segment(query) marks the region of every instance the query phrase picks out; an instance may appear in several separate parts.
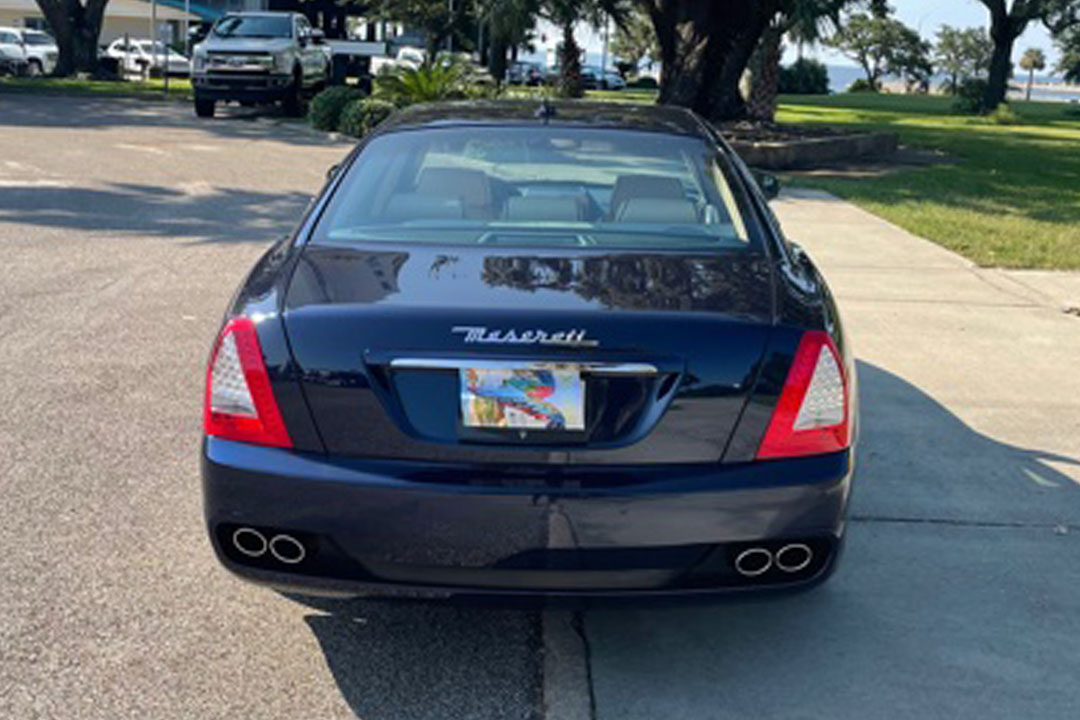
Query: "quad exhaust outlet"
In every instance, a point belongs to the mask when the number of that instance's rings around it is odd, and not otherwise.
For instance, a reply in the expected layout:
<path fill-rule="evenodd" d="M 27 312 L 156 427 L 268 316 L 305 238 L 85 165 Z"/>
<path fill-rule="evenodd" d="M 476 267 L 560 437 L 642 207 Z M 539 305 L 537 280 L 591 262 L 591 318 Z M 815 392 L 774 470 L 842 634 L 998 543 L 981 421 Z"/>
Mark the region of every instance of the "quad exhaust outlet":
<path fill-rule="evenodd" d="M 277 534 L 269 541 L 269 547 L 271 555 L 280 562 L 287 564 L 297 564 L 303 561 L 306 555 L 306 551 L 302 543 L 292 536 L 287 534 Z"/>
<path fill-rule="evenodd" d="M 811 562 L 813 558 L 813 553 L 810 547 L 802 543 L 792 543 L 782 547 L 776 552 L 775 559 L 775 563 L 778 568 L 784 572 L 793 573 L 798 572 L 806 568 Z"/>
<path fill-rule="evenodd" d="M 267 552 L 269 545 L 267 539 L 260 531 L 247 527 L 241 527 L 234 531 L 232 535 L 232 542 L 235 549 L 239 552 L 249 557 L 256 558 L 263 556 Z"/>
<path fill-rule="evenodd" d="M 260 558 L 268 554 L 282 564 L 293 565 L 300 563 L 306 558 L 307 552 L 305 546 L 297 539 L 291 535 L 284 533 L 274 534 L 269 540 L 264 533 L 256 529 L 248 527 L 240 527 L 233 532 L 231 538 L 233 546 L 237 552 L 251 558 Z"/>
<path fill-rule="evenodd" d="M 749 578 L 761 575 L 768 571 L 773 566 L 773 556 L 771 552 L 764 548 L 758 547 L 753 547 L 743 551 L 735 558 L 735 568 L 742 575 Z"/>
<path fill-rule="evenodd" d="M 763 547 L 752 547 L 742 551 L 736 558 L 734 563 L 736 571 L 745 578 L 752 578 L 762 575 L 774 567 L 785 573 L 796 573 L 808 567 L 813 559 L 813 551 L 809 546 L 803 543 L 791 543 L 783 546 L 774 553 Z"/>

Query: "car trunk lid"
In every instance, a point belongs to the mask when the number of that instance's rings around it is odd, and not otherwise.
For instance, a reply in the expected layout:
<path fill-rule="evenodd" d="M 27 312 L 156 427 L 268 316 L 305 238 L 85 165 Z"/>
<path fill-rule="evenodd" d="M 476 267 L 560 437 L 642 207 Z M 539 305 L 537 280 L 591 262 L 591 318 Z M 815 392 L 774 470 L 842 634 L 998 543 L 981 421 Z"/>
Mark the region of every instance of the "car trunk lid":
<path fill-rule="evenodd" d="M 710 462 L 720 459 L 757 373 L 772 324 L 772 274 L 765 258 L 752 252 L 711 253 L 577 252 L 418 246 L 342 247 L 312 245 L 303 250 L 286 296 L 285 324 L 309 405 L 329 453 L 406 459 L 554 465 L 605 463 Z M 553 369 L 570 385 L 546 385 L 580 393 L 580 401 L 558 406 L 567 419 L 580 410 L 580 424 L 554 429 L 474 427 L 461 391 L 471 373 L 531 368 L 537 372 Z M 524 391 L 526 406 L 536 397 L 532 386 Z"/>

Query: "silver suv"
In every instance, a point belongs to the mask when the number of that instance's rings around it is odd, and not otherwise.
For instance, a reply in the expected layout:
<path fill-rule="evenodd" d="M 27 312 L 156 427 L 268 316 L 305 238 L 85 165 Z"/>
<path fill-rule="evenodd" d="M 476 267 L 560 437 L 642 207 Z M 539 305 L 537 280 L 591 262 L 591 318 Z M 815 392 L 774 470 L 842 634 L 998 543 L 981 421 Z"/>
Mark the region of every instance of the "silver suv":
<path fill-rule="evenodd" d="M 259 12 L 255 13 L 228 13 L 217 21 L 204 41 L 195 47 L 192 66 L 192 81 L 196 114 L 200 117 L 213 117 L 216 101 L 237 101 L 248 104 L 281 102 L 287 115 L 300 115 L 304 98 L 326 86 L 330 75 L 331 55 L 322 32 L 312 27 L 304 15 L 296 13 Z"/>

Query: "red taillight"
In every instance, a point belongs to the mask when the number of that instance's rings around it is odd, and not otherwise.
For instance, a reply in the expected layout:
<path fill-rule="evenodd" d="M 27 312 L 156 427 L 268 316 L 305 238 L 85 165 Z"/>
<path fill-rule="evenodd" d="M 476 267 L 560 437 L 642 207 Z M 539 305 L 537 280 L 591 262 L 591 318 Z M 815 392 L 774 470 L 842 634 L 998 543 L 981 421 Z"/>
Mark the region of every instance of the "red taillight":
<path fill-rule="evenodd" d="M 246 316 L 238 316 L 230 320 L 223 329 L 214 347 L 207 369 L 204 409 L 204 432 L 208 435 L 244 442 L 281 447 L 292 447 L 292 443 L 282 418 L 269 381 L 254 322 Z"/>
<path fill-rule="evenodd" d="M 827 333 L 820 331 L 807 331 L 802 337 L 771 420 L 757 453 L 757 459 L 782 458 L 822 454 L 843 450 L 850 445 L 849 383 L 838 351 Z"/>

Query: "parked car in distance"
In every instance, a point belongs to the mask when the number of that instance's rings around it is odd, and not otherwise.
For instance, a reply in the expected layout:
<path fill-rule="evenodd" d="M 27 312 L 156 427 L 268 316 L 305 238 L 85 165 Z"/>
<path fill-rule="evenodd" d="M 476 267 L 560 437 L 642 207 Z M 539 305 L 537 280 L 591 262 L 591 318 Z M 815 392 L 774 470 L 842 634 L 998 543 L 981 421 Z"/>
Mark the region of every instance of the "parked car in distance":
<path fill-rule="evenodd" d="M 617 72 L 608 70 L 604 73 L 601 79 L 601 85 L 602 89 L 615 90 L 621 90 L 626 88 L 627 84 L 624 78 Z"/>
<path fill-rule="evenodd" d="M 610 70 L 605 71 L 597 66 L 583 66 L 581 72 L 582 82 L 585 89 L 606 89 L 619 90 L 626 87 L 626 82 L 618 73 Z"/>
<path fill-rule="evenodd" d="M 117 60 L 122 73 L 146 76 L 159 72 L 164 68 L 169 75 L 186 76 L 191 73 L 191 64 L 189 59 L 162 42 L 156 42 L 145 39 L 128 39 L 120 38 L 108 44 L 103 56 Z"/>
<path fill-rule="evenodd" d="M 283 12 L 231 12 L 218 19 L 204 41 L 195 47 L 193 57 L 192 81 L 195 111 L 199 117 L 212 117 L 218 101 L 236 101 L 248 103 L 281 103 L 287 115 L 302 114 L 304 100 L 327 85 L 331 72 L 331 52 L 320 29 L 313 28 L 304 14 Z"/>
<path fill-rule="evenodd" d="M 832 296 L 811 259 L 783 236 L 766 202 L 777 189 L 753 177 L 712 126 L 684 108 L 587 102 L 476 101 L 413 106 L 388 118 L 336 168 L 294 233 L 268 248 L 233 297 L 207 362 L 201 466 L 206 526 L 216 554 L 228 569 L 249 580 L 295 591 L 350 594 L 650 597 L 809 588 L 829 577 L 841 545 L 855 460 L 857 404 L 854 357 Z"/>
<path fill-rule="evenodd" d="M 20 76 L 29 73 L 29 65 L 27 48 L 16 28 L 0 28 L 0 74 L 6 74 Z"/>
<path fill-rule="evenodd" d="M 545 79 L 545 74 L 543 68 L 537 63 L 519 61 L 511 63 L 507 69 L 506 81 L 510 84 L 517 85 L 537 86 L 543 84 Z"/>
<path fill-rule="evenodd" d="M 8 36 L 12 33 L 21 39 L 25 52 L 25 56 L 27 63 L 27 75 L 36 76 L 53 73 L 59 56 L 59 51 L 54 39 L 46 33 L 33 29 L 10 27 L 0 27 L 0 35 Z"/>
<path fill-rule="evenodd" d="M 393 57 L 385 56 L 371 57 L 369 68 L 372 75 L 389 72 L 396 69 L 417 69 L 425 62 L 425 53 L 423 49 L 407 46 L 399 49 Z"/>

